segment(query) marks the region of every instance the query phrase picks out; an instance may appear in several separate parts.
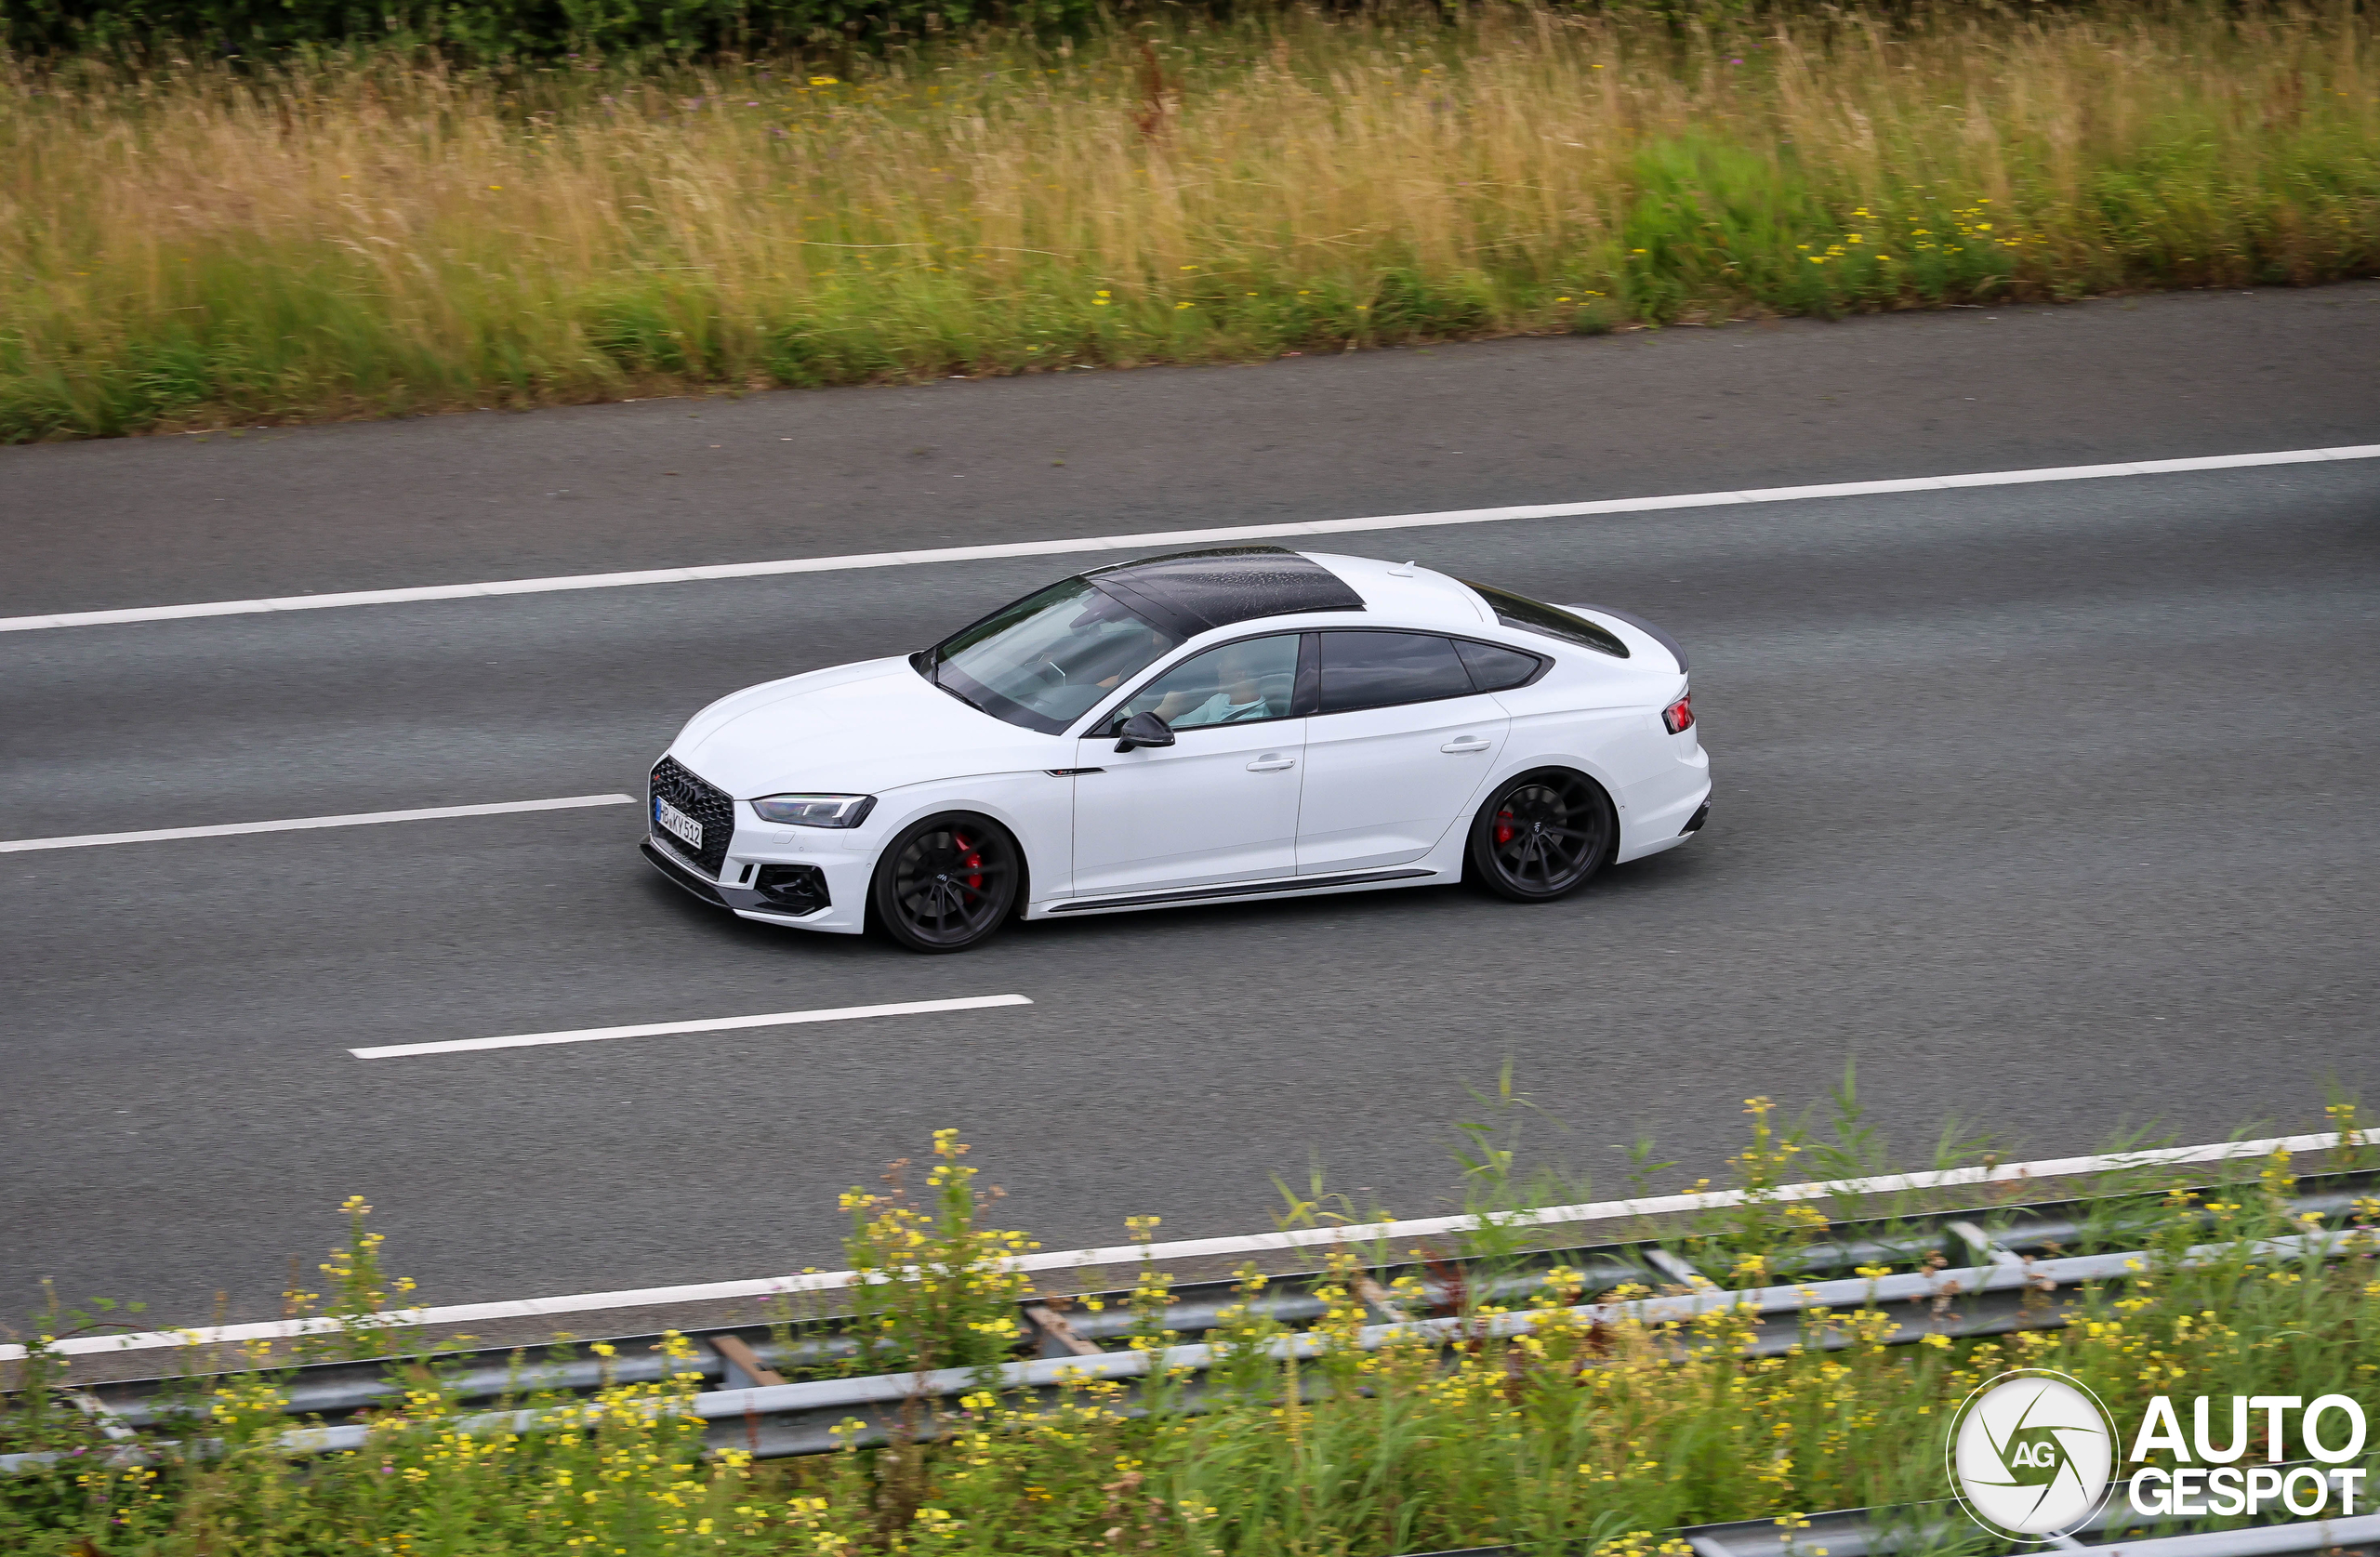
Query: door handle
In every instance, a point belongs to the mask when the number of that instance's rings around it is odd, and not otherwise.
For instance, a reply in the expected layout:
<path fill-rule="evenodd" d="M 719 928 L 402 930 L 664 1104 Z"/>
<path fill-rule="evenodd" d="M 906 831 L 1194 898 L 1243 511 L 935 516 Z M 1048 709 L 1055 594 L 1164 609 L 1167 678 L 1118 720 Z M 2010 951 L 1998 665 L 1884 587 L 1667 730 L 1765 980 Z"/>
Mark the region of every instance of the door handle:
<path fill-rule="evenodd" d="M 1282 771 L 1292 768 L 1296 765 L 1296 759 L 1268 754 L 1247 765 L 1248 772 L 1262 772 Z"/>
<path fill-rule="evenodd" d="M 1476 735 L 1470 735 L 1458 738 L 1443 745 L 1440 748 L 1442 752 L 1453 754 L 1477 753 L 1488 749 L 1492 743 L 1488 737 Z"/>

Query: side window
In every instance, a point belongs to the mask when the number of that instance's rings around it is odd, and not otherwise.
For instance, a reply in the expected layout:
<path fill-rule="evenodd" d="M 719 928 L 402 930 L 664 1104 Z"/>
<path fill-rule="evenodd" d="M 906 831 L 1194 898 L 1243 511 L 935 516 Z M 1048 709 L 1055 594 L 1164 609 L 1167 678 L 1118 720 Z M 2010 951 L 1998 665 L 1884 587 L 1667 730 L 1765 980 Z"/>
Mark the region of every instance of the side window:
<path fill-rule="evenodd" d="M 1521 685 L 1535 676 L 1543 662 L 1538 656 L 1508 648 L 1462 640 L 1455 640 L 1457 649 L 1478 691 L 1485 693 L 1505 690 Z"/>
<path fill-rule="evenodd" d="M 1153 711 L 1177 731 L 1230 723 L 1244 723 L 1287 717 L 1291 709 L 1299 654 L 1299 634 L 1289 633 L 1224 644 L 1195 655 L 1162 674 L 1129 700 L 1110 723 L 1117 724 L 1135 714 Z"/>
<path fill-rule="evenodd" d="M 1325 714 L 1470 695 L 1475 689 L 1450 640 L 1440 636 L 1401 632 L 1336 630 L 1320 633 L 1321 665 L 1318 713 Z"/>

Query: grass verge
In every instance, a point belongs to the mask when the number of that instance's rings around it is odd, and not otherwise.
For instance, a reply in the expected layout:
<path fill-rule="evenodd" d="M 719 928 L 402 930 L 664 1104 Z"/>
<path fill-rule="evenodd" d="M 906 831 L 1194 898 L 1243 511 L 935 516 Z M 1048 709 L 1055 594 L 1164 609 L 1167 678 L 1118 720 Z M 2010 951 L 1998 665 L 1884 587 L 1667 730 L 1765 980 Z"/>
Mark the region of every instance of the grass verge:
<path fill-rule="evenodd" d="M 1494 6 L 1438 19 L 1274 12 L 1235 22 L 1152 22 L 1051 46 L 991 33 L 832 69 L 787 58 L 697 69 L 562 62 L 470 73 L 392 49 L 297 55 L 275 66 L 0 62 L 0 440 L 601 399 L 667 389 L 756 388 L 1266 356 L 1461 336 L 2097 294 L 2125 288 L 2309 283 L 2372 272 L 2380 255 L 2380 87 L 2366 10 L 2118 2 L 2028 13 L 1923 10 L 1893 21 L 1850 13 L 1681 37 L 1654 20 Z"/>
<path fill-rule="evenodd" d="M 1584 1295 L 1577 1270 L 1551 1268 L 1524 1303 L 1548 1315 L 1528 1336 L 1361 1349 L 1363 1255 L 1342 1249 L 1324 1286 L 1323 1352 L 1300 1363 L 1263 1353 L 1278 1329 L 1249 1303 L 1265 1285 L 1252 1271 L 1217 1333 L 1225 1355 L 1193 1399 L 1188 1379 L 1154 1379 L 1125 1410 L 1117 1384 L 1089 1382 L 1039 1401 L 978 1389 L 927 1433 L 778 1464 L 704 1446 L 699 1424 L 654 1411 L 698 1390 L 701 1374 L 606 1388 L 579 1421 L 461 1435 L 443 1373 L 395 1330 L 357 1328 L 317 1344 L 386 1360 L 404 1396 L 377 1414 L 363 1448 L 293 1463 L 275 1448 L 287 1376 L 264 1364 L 194 1383 L 192 1400 L 222 1454 L 115 1464 L 46 1352 L 0 1410 L 0 1449 L 64 1448 L 62 1465 L 0 1482 L 0 1548 L 38 1557 L 361 1552 L 450 1557 L 575 1553 L 1039 1554 L 1128 1551 L 1217 1557 L 1390 1554 L 1496 1542 L 1606 1557 L 1684 1551 L 1665 1533 L 1689 1524 L 1747 1518 L 1792 1523 L 1812 1510 L 1939 1499 L 1943 1430 L 1975 1384 L 2012 1366 L 2054 1367 L 2081 1379 L 2129 1422 L 2153 1393 L 2368 1394 L 2380 1369 L 2380 1241 L 2364 1233 L 2346 1260 L 2275 1259 L 2255 1241 L 2294 1230 L 2289 1158 L 2237 1168 L 2208 1194 L 2116 1182 L 2122 1236 L 2154 1251 L 2134 1279 L 2084 1292 L 2076 1323 L 1980 1339 L 1884 1345 L 1897 1317 L 1873 1308 L 1806 1312 L 1792 1348 L 1747 1356 L 1761 1322 L 1731 1310 L 1686 1325 L 1571 1324 L 1554 1314 Z M 1020 1282 L 996 1266 L 1020 1235 L 986 1229 L 963 1144 L 940 1133 L 925 1203 L 853 1192 L 854 1323 L 877 1343 L 851 1366 L 971 1366 L 1011 1354 Z M 1747 1284 L 1784 1269 L 1825 1219 L 1805 1204 L 1753 1200 L 1697 1230 L 1697 1258 Z M 364 1313 L 398 1293 L 353 1201 L 350 1236 L 324 1267 L 329 1297 L 299 1293 L 298 1304 Z M 1733 1167 L 1757 1191 L 1805 1149 L 1754 1102 L 1755 1138 Z M 1149 1272 L 1130 1298 L 1141 1350 L 1163 1345 L 1164 1278 Z M 1511 1158 L 1488 1156 L 1471 1203 L 1511 1206 Z M 2211 1240 L 2224 1256 L 2185 1268 L 2182 1248 Z M 1461 1309 L 1474 1319 L 1503 1312 L 1473 1290 Z M 2380 1200 L 2360 1201 L 2348 1220 L 2369 1230 Z M 1474 1255 L 1506 1254 L 1492 1225 Z M 1956 1534 L 1939 1550 L 1984 1550 Z"/>

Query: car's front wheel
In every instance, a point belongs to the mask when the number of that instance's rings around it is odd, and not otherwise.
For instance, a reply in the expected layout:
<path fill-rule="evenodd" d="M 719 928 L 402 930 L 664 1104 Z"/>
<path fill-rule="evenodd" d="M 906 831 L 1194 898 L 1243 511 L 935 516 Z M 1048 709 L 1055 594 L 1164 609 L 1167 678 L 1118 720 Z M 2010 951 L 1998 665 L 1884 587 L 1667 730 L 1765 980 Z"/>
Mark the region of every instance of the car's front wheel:
<path fill-rule="evenodd" d="M 886 932 L 902 945 L 922 953 L 956 952 L 975 945 L 998 930 L 1016 902 L 1023 863 L 1017 845 L 1006 830 L 980 817 L 956 812 L 927 818 L 898 834 L 879 859 L 871 890 L 876 917 Z"/>
<path fill-rule="evenodd" d="M 1526 773 L 1501 785 L 1474 816 L 1469 848 L 1470 873 L 1479 885 L 1509 900 L 1542 903 L 1562 896 L 1582 885 L 1612 856 L 1617 831 L 1615 812 L 1605 791 L 1593 780 L 1569 770 L 1553 769 Z"/>

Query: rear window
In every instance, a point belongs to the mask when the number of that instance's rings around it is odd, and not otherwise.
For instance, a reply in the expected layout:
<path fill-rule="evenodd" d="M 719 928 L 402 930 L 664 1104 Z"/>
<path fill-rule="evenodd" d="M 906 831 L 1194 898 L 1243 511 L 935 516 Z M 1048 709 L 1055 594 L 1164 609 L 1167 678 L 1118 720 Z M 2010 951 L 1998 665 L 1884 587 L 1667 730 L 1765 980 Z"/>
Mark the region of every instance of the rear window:
<path fill-rule="evenodd" d="M 1529 631 L 1621 658 L 1629 658 L 1630 652 L 1623 640 L 1595 623 L 1561 609 L 1501 589 L 1470 581 L 1462 581 L 1490 607 L 1501 624 L 1514 628 Z"/>
<path fill-rule="evenodd" d="M 1491 693 L 1521 686 L 1536 676 L 1544 662 L 1539 656 L 1517 650 L 1464 640 L 1455 640 L 1458 652 L 1479 692 Z"/>

